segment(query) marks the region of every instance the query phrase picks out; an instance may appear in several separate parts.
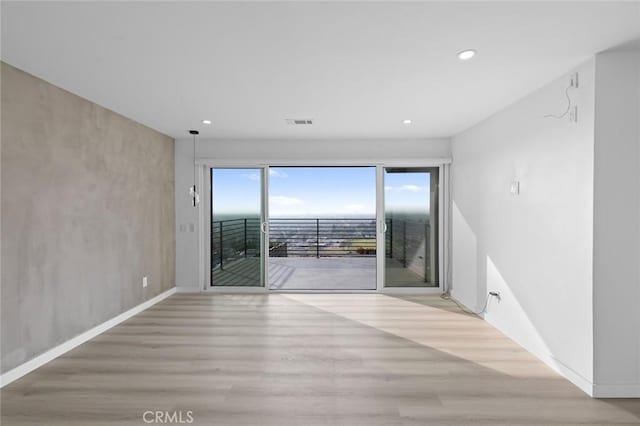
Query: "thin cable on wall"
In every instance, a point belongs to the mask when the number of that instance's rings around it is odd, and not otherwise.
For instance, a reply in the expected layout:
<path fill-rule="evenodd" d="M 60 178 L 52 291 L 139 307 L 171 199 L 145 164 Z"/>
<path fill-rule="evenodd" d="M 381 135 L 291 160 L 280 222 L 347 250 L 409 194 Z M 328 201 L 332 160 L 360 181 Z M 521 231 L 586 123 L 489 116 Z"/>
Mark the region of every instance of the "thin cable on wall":
<path fill-rule="evenodd" d="M 568 104 L 565 111 L 561 114 L 560 115 L 556 115 L 550 114 L 544 115 L 544 118 L 550 118 L 561 119 L 567 116 L 570 112 L 573 105 L 573 102 L 570 96 L 569 91 L 574 87 L 571 83 L 565 90 L 565 95 L 567 99 Z"/>
<path fill-rule="evenodd" d="M 468 314 L 479 315 L 486 313 L 489 305 L 490 298 L 494 297 L 500 300 L 500 293 L 492 291 L 487 294 L 483 308 L 479 311 L 468 310 L 465 306 L 458 302 L 455 298 L 451 297 L 450 292 L 448 291 L 440 295 L 441 298 L 445 300 L 454 302 L 462 311 Z"/>
<path fill-rule="evenodd" d="M 193 137 L 193 185 L 190 189 L 190 194 L 192 198 L 193 206 L 196 207 L 199 203 L 200 197 L 197 191 L 196 184 L 197 177 L 196 156 L 196 135 L 199 135 L 199 131 L 195 130 L 189 130 L 189 132 Z"/>

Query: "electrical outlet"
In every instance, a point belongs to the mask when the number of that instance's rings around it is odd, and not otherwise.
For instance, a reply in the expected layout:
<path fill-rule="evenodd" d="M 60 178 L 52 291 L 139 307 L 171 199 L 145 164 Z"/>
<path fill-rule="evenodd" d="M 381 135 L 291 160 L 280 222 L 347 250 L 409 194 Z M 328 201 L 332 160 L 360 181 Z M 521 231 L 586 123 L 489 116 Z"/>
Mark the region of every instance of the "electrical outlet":
<path fill-rule="evenodd" d="M 148 286 L 148 281 L 147 276 L 144 276 L 142 280 L 142 287 L 145 288 Z"/>
<path fill-rule="evenodd" d="M 578 88 L 579 86 L 579 75 L 577 72 L 570 74 L 570 87 L 573 88 Z"/>
<path fill-rule="evenodd" d="M 569 121 L 573 123 L 577 123 L 578 121 L 578 109 L 577 105 L 573 105 L 575 106 L 572 106 L 569 112 Z"/>

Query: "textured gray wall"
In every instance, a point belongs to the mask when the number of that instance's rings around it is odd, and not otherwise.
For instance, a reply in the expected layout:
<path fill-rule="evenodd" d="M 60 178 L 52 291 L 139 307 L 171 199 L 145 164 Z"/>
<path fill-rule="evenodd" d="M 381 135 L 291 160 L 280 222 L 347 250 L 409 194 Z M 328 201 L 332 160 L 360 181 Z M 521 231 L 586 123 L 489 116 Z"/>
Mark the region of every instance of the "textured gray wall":
<path fill-rule="evenodd" d="M 3 63 L 1 71 L 2 97 L 1 137 L 2 145 L 1 175 L 2 237 L 1 294 L 1 371 L 5 372 L 43 352 L 175 286 L 174 141 L 170 138 Z M 142 289 L 143 275 L 148 275 L 149 287 Z"/>

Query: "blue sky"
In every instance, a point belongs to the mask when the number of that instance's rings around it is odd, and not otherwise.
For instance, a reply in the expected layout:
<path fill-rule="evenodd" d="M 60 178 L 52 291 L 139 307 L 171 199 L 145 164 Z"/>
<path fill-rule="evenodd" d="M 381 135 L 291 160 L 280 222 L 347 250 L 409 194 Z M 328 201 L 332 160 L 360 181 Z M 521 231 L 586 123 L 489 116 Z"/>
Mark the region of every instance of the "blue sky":
<path fill-rule="evenodd" d="M 305 167 L 301 168 L 277 167 L 271 168 L 270 177 L 269 199 L 270 215 L 274 217 L 283 216 L 352 216 L 373 217 L 375 213 L 375 168 L 369 167 L 356 168 L 352 167 Z"/>
<path fill-rule="evenodd" d="M 269 208 L 271 217 L 304 216 L 344 216 L 375 217 L 375 167 L 270 167 Z M 213 169 L 213 191 L 214 215 L 245 214 L 258 215 L 260 208 L 260 169 Z M 429 175 L 425 173 L 385 173 L 385 197 L 388 210 L 394 211 L 415 210 L 427 210 L 429 195 Z"/>
<path fill-rule="evenodd" d="M 385 172 L 384 176 L 385 194 L 385 204 L 387 213 L 419 212 L 424 213 L 429 212 L 430 184 L 430 174 L 425 172 L 389 173 Z"/>

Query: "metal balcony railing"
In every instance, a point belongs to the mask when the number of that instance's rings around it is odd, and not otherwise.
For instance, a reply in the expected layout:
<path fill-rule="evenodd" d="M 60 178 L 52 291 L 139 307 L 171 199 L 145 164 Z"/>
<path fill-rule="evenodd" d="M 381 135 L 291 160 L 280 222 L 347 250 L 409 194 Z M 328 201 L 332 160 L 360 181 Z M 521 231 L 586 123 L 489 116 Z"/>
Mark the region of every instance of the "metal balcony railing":
<path fill-rule="evenodd" d="M 274 218 L 269 221 L 270 247 L 286 244 L 286 256 L 294 257 L 326 257 L 349 256 L 374 256 L 376 249 L 376 219 L 364 218 Z"/>
<path fill-rule="evenodd" d="M 411 254 L 415 254 L 421 244 L 427 244 L 424 249 L 427 250 L 428 246 L 427 242 L 429 241 L 431 228 L 429 222 L 414 220 L 386 219 L 387 230 L 385 237 L 385 256 L 388 258 L 393 258 L 401 262 L 404 267 L 407 267 L 408 258 Z"/>
<path fill-rule="evenodd" d="M 269 256 L 274 257 L 347 257 L 376 256 L 376 220 L 372 218 L 272 218 L 269 222 Z M 259 257 L 261 249 L 261 224 L 259 218 L 243 218 L 229 220 L 213 221 L 211 229 L 211 256 L 212 268 L 224 269 L 225 264 L 242 258 Z M 385 257 L 399 260 L 406 268 L 408 251 L 412 250 L 415 242 L 428 241 L 429 229 L 428 223 L 403 220 L 386 219 L 387 231 L 385 235 Z"/>
<path fill-rule="evenodd" d="M 211 229 L 211 258 L 212 268 L 218 267 L 223 270 L 225 263 L 227 263 L 241 258 L 254 257 L 259 257 L 260 253 L 261 237 L 260 222 L 260 218 L 243 218 L 218 221 L 213 221 Z"/>

